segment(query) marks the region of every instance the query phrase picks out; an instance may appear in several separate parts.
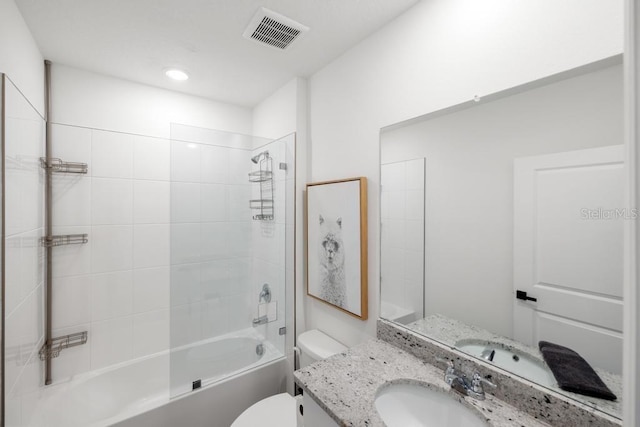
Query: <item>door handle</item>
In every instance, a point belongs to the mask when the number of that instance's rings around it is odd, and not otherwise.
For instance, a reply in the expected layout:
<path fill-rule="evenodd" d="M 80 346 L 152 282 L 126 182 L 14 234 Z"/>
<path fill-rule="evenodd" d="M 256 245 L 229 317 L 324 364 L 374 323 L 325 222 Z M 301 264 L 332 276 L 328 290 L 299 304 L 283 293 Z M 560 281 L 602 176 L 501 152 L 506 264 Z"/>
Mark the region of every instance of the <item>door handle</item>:
<path fill-rule="evenodd" d="M 519 290 L 517 290 L 516 293 L 516 298 L 525 301 L 530 301 L 537 302 L 537 298 L 534 298 L 527 295 L 527 292 Z"/>

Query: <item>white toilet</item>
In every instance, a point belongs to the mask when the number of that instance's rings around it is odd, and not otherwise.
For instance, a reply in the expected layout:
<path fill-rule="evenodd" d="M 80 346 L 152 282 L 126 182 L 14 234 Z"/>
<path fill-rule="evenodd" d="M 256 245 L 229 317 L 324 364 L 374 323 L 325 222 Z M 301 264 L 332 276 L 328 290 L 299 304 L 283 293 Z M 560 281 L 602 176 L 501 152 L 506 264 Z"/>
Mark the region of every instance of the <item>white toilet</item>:
<path fill-rule="evenodd" d="M 298 427 L 297 419 L 298 401 L 288 393 L 282 393 L 264 399 L 256 403 L 244 411 L 233 423 L 230 427 Z M 298 337 L 298 347 L 300 351 L 300 367 L 303 368 L 316 361 L 324 359 L 346 350 L 345 346 L 318 330 L 311 330 L 303 333 Z"/>

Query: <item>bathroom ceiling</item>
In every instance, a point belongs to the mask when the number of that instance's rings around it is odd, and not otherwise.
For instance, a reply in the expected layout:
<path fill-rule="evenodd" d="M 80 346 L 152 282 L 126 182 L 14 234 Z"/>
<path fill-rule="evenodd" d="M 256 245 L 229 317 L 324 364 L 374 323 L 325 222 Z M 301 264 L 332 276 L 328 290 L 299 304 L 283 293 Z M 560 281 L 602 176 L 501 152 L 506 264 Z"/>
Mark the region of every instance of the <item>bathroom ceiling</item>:
<path fill-rule="evenodd" d="M 253 106 L 296 76 L 309 76 L 420 0 L 116 0 L 15 0 L 45 58 L 54 62 L 164 88 L 249 107 Z M 261 5 L 310 27 L 309 31 L 285 52 L 246 39 L 241 35 Z M 169 66 L 185 69 L 191 77 L 187 82 L 171 82 L 163 73 Z"/>

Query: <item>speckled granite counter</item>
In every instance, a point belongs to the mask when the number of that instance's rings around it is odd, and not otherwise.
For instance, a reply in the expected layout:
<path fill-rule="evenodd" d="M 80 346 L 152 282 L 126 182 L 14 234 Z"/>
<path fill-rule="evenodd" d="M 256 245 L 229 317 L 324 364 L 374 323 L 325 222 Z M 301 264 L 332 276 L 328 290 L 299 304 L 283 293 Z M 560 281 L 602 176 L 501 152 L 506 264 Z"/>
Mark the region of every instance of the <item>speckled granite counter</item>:
<path fill-rule="evenodd" d="M 481 417 L 488 421 L 489 425 L 495 427 L 518 426 L 535 427 L 548 425 L 488 394 L 485 402 L 461 396 L 450 389 L 443 379 L 443 370 L 423 362 L 408 353 L 381 340 L 370 340 L 343 353 L 313 364 L 294 373 L 297 383 L 341 426 L 385 426 L 375 408 L 374 403 L 377 391 L 380 387 L 391 382 L 416 382 L 425 383 L 428 387 L 440 389 L 465 405 L 476 409 Z"/>
<path fill-rule="evenodd" d="M 482 360 L 471 356 L 447 345 L 389 321 L 378 319 L 377 330 L 378 338 L 405 351 L 423 361 L 431 364 L 436 357 L 453 359 L 456 369 L 466 373 L 477 372 L 482 376 L 490 379 L 499 386 L 489 392 L 497 398 L 537 419 L 557 427 L 618 427 L 622 426 L 621 420 L 582 402 L 570 398 L 551 389 L 523 379 Z"/>
<path fill-rule="evenodd" d="M 439 314 L 434 314 L 407 325 L 408 328 L 442 343 L 453 347 L 459 342 L 471 338 L 475 341 L 486 341 L 486 343 L 499 343 L 506 348 L 510 349 L 516 353 L 528 354 L 538 359 L 544 364 L 542 356 L 539 350 L 473 325 L 469 325 L 460 321 L 443 316 Z M 580 395 L 562 390 L 556 385 L 550 387 L 558 392 L 593 407 L 610 415 L 622 418 L 622 379 L 620 375 L 616 375 L 596 367 L 594 369 L 609 388 L 618 398 L 616 401 L 611 401 Z"/>

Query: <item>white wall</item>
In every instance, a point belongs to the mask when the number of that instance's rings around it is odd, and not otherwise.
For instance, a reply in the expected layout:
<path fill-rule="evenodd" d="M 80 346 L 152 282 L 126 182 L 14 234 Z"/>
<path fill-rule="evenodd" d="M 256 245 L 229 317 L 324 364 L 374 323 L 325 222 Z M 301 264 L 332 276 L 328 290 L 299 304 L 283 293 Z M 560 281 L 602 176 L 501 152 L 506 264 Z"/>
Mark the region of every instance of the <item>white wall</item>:
<path fill-rule="evenodd" d="M 295 78 L 280 88 L 253 108 L 252 117 L 252 131 L 254 135 L 274 139 L 279 138 L 285 135 L 295 132 L 297 129 L 298 106 L 297 99 L 300 83 L 302 79 Z"/>
<path fill-rule="evenodd" d="M 441 314 L 491 331 L 504 336 L 513 337 L 513 218 L 514 195 L 513 167 L 515 158 L 623 144 L 623 98 L 622 65 L 616 65 L 599 70 L 451 113 L 381 132 L 381 155 L 384 162 L 418 158 L 426 158 L 426 174 L 425 257 L 422 261 L 425 266 L 425 315 Z M 396 284 L 384 282 L 383 296 L 389 294 Z M 468 303 L 460 304 L 461 294 Z"/>
<path fill-rule="evenodd" d="M 620 53 L 622 49 L 622 0 L 581 0 L 521 2 L 498 0 L 479 2 L 472 0 L 425 0 L 309 78 L 310 98 L 311 180 L 316 181 L 365 175 L 370 179 L 369 196 L 369 294 L 370 320 L 362 322 L 315 301 L 307 301 L 307 326 L 319 328 L 347 344 L 352 345 L 374 334 L 379 302 L 379 248 L 378 241 L 379 207 L 379 163 L 378 138 L 381 127 L 463 102 L 473 98 L 515 86 Z"/>
<path fill-rule="evenodd" d="M 425 160 L 419 156 L 413 160 L 406 156 L 404 160 L 385 164 L 383 155 L 383 164 L 381 164 L 381 213 L 381 247 L 380 298 L 383 302 L 380 308 L 380 317 L 406 324 L 424 317 L 424 259 L 425 243 L 424 239 L 425 215 Z"/>
<path fill-rule="evenodd" d="M 0 0 L 0 73 L 6 73 L 41 115 L 44 115 L 44 60 L 22 16 L 13 0 Z"/>
<path fill-rule="evenodd" d="M 305 186 L 308 180 L 309 151 L 308 146 L 308 85 L 306 80 L 302 78 L 296 78 L 257 105 L 253 111 L 253 134 L 274 139 L 296 131 L 295 140 L 296 182 L 295 197 L 295 265 L 291 267 L 294 271 L 296 288 L 295 293 L 295 299 L 292 291 L 287 288 L 287 307 L 296 307 L 295 318 L 295 325 L 292 320 L 286 325 L 291 330 L 295 330 L 297 335 L 305 331 L 304 303 L 306 296 L 306 279 L 304 209 Z M 293 351 L 294 341 L 292 335 L 287 334 L 286 348 L 291 366 L 293 367 Z M 293 380 L 291 376 L 287 381 L 288 390 L 292 392 Z"/>
<path fill-rule="evenodd" d="M 137 134 L 162 138 L 170 138 L 170 124 L 175 123 L 251 135 L 252 117 L 250 109 L 144 85 L 81 70 L 54 63 L 52 69 L 52 119 L 54 123 Z"/>

